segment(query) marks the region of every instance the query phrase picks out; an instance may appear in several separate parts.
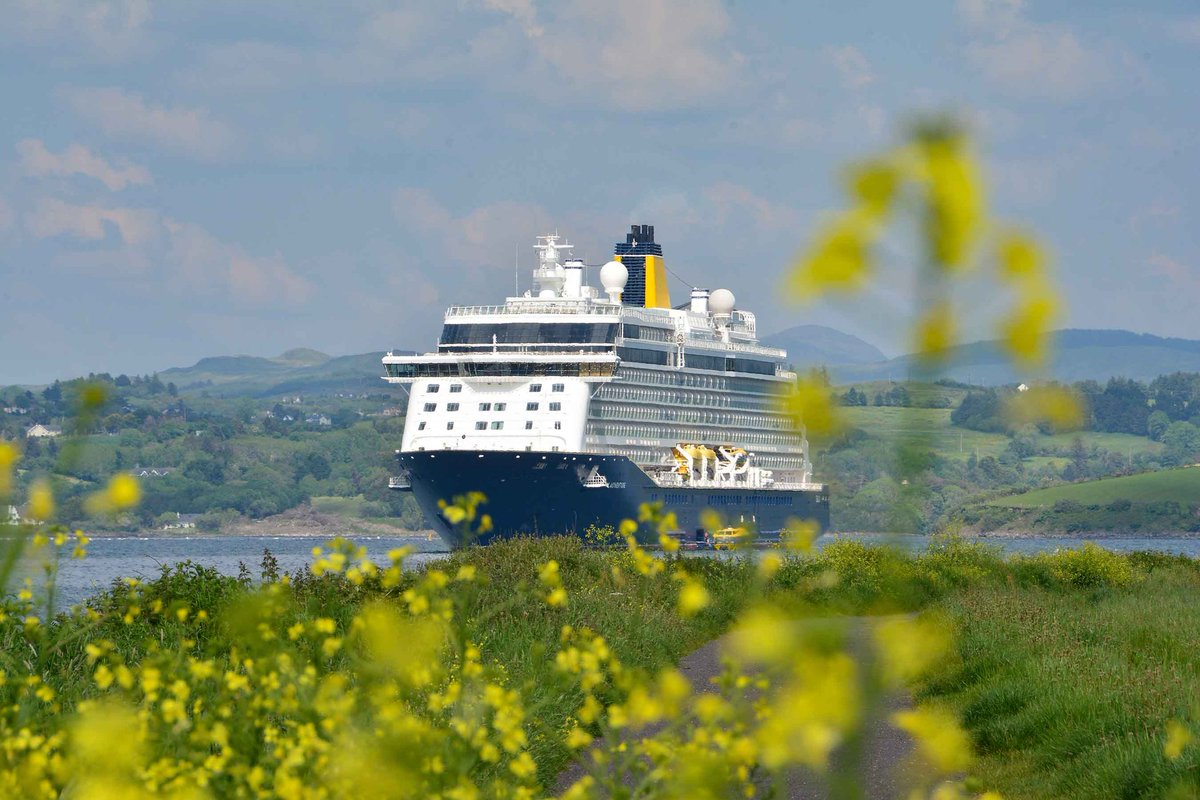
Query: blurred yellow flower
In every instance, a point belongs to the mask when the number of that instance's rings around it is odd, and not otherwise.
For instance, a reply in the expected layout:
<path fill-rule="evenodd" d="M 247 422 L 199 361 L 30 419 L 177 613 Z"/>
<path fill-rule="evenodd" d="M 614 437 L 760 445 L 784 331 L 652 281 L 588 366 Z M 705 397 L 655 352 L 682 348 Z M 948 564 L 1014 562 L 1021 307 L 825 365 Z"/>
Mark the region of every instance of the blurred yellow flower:
<path fill-rule="evenodd" d="M 945 658 L 952 644 L 952 632 L 943 620 L 927 616 L 912 618 L 903 616 L 879 620 L 873 628 L 873 637 L 880 656 L 880 667 L 886 680 L 895 685 L 902 685 L 921 678 L 929 669 Z"/>
<path fill-rule="evenodd" d="M 1001 237 L 997 245 L 998 264 L 1001 276 L 1010 280 L 1038 279 L 1044 272 L 1046 257 L 1038 242 L 1027 234 L 1019 231 L 1007 231 Z"/>
<path fill-rule="evenodd" d="M 1021 298 L 1016 309 L 1001 325 L 1001 339 L 1012 357 L 1018 362 L 1030 366 L 1040 366 L 1045 360 L 1050 329 L 1057 316 L 1057 303 L 1048 288 L 1040 286 L 1027 291 L 1026 296 Z"/>
<path fill-rule="evenodd" d="M 983 188 L 977 164 L 969 152 L 965 137 L 952 132 L 940 131 L 925 134 L 921 140 L 924 176 L 929 180 L 926 206 L 926 236 L 936 263 L 951 270 L 968 266 L 972 252 L 983 228 L 984 214 Z"/>
<path fill-rule="evenodd" d="M 87 498 L 86 507 L 89 512 L 95 514 L 114 513 L 134 508 L 140 501 L 141 489 L 137 481 L 131 476 L 124 474 L 118 474 L 111 478 L 106 488 L 102 491 L 94 493 Z"/>
<path fill-rule="evenodd" d="M 891 716 L 892 724 L 913 736 L 921 753 L 940 774 L 949 774 L 962 771 L 969 767 L 973 757 L 969 737 L 952 714 L 942 710 L 929 707 L 921 707 L 916 709 L 897 712 Z"/>
<path fill-rule="evenodd" d="M 30 485 L 27 507 L 27 515 L 34 520 L 44 522 L 52 519 L 55 512 L 55 504 L 53 494 L 48 480 L 44 478 L 38 478 Z"/>
<path fill-rule="evenodd" d="M 919 358 L 927 363 L 941 362 L 946 358 L 950 349 L 957 342 L 957 325 L 951 305 L 946 302 L 938 302 L 928 309 L 917 323 L 915 331 L 915 352 Z"/>
<path fill-rule="evenodd" d="M 684 581 L 679 593 L 678 604 L 679 613 L 684 616 L 693 616 L 710 604 L 711 598 L 706 588 L 698 581 L 688 576 Z"/>
<path fill-rule="evenodd" d="M 1172 760 L 1177 760 L 1181 757 L 1184 750 L 1193 740 L 1193 733 L 1179 721 L 1172 719 L 1166 724 L 1166 738 L 1163 751 L 1165 756 Z"/>
<path fill-rule="evenodd" d="M 850 195 L 870 214 L 881 217 L 890 212 L 901 183 L 901 175 L 896 166 L 881 159 L 854 164 L 848 169 L 847 180 L 847 188 Z"/>
<path fill-rule="evenodd" d="M 1064 432 L 1078 429 L 1083 426 L 1087 415 L 1084 403 L 1077 393 L 1067 387 L 1049 385 L 1031 387 L 1026 391 L 1017 393 L 1006 401 L 1004 410 L 1006 419 L 1015 427 L 1027 424 L 1047 424 L 1054 432 Z"/>
<path fill-rule="evenodd" d="M 801 299 L 806 300 L 831 290 L 851 290 L 860 287 L 865 280 L 870 268 L 870 248 L 878 234 L 878 226 L 871 214 L 859 211 L 840 214 L 824 224 L 813 242 L 791 269 L 788 278 L 789 290 Z"/>
<path fill-rule="evenodd" d="M 8 495 L 11 490 L 12 480 L 12 466 L 19 459 L 20 454 L 16 447 L 7 442 L 0 441 L 0 497 Z"/>
<path fill-rule="evenodd" d="M 833 435 L 840 431 L 843 426 L 842 416 L 839 407 L 834 403 L 829 388 L 817 380 L 810 378 L 801 378 L 781 397 L 782 410 L 798 424 L 802 425 L 810 436 L 817 437 Z"/>

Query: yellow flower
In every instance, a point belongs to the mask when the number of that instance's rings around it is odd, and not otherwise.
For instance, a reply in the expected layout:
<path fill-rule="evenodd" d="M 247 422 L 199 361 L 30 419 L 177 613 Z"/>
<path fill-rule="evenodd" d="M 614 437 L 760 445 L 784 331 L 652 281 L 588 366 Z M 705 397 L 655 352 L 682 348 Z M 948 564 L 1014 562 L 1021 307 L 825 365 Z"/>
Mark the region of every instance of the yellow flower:
<path fill-rule="evenodd" d="M 659 534 L 659 543 L 664 552 L 670 553 L 674 553 L 678 551 L 680 547 L 678 539 L 664 532 Z"/>
<path fill-rule="evenodd" d="M 52 491 L 48 480 L 44 478 L 38 478 L 30 487 L 28 499 L 28 515 L 33 519 L 39 521 L 46 521 L 53 518 L 55 511 L 55 505 Z"/>
<path fill-rule="evenodd" d="M 1087 415 L 1081 399 L 1074 391 L 1065 387 L 1052 385 L 1048 386 L 1036 386 L 1012 396 L 1005 404 L 1005 416 L 1013 426 L 1047 423 L 1056 433 L 1078 429 L 1084 424 Z"/>
<path fill-rule="evenodd" d="M 568 599 L 567 593 L 562 587 L 558 587 L 550 592 L 546 598 L 546 603 L 552 607 L 563 607 L 567 605 Z"/>
<path fill-rule="evenodd" d="M 819 525 L 811 520 L 800 520 L 792 518 L 787 521 L 781 539 L 788 550 L 808 554 L 811 550 L 814 542 L 818 536 L 820 531 Z"/>
<path fill-rule="evenodd" d="M 783 411 L 811 435 L 818 437 L 836 434 L 844 425 L 839 408 L 832 401 L 830 390 L 818 380 L 811 378 L 800 378 L 781 399 Z"/>
<path fill-rule="evenodd" d="M 932 255 L 940 266 L 953 269 L 967 266 L 973 249 L 983 227 L 984 209 L 982 185 L 977 165 L 967 150 L 965 138 L 952 132 L 932 131 L 922 136 L 921 149 L 925 176 L 928 180 L 928 192 L 926 202 L 926 234 Z"/>
<path fill-rule="evenodd" d="M 19 458 L 19 452 L 16 447 L 6 442 L 0 441 L 0 497 L 7 496 L 11 490 L 12 478 L 12 466 Z"/>
<path fill-rule="evenodd" d="M 1177 760 L 1181 757 L 1184 750 L 1193 740 L 1193 733 L 1179 721 L 1174 719 L 1169 721 L 1166 726 L 1166 738 L 1163 751 L 1165 756 L 1172 760 Z"/>
<path fill-rule="evenodd" d="M 848 170 L 847 187 L 850 194 L 873 216 L 883 216 L 890 212 L 901 182 L 901 174 L 894 165 L 882 160 L 875 160 L 853 165 Z"/>
<path fill-rule="evenodd" d="M 1020 280 L 1035 279 L 1041 276 L 1045 269 L 1046 257 L 1039 244 L 1030 235 L 1017 231 L 1006 231 L 997 244 L 997 253 L 1001 276 L 1009 280 Z"/>
<path fill-rule="evenodd" d="M 922 707 L 917 709 L 897 712 L 891 716 L 892 724 L 912 735 L 917 742 L 919 750 L 941 775 L 967 770 L 972 760 L 972 753 L 969 738 L 954 716 L 942 710 L 928 707 Z"/>
<path fill-rule="evenodd" d="M 701 583 L 693 578 L 685 578 L 678 597 L 678 611 L 683 616 L 692 616 L 708 606 L 712 602 L 709 593 Z"/>
<path fill-rule="evenodd" d="M 936 304 L 926 312 L 918 322 L 915 331 L 915 349 L 919 358 L 928 363 L 935 363 L 943 361 L 957 340 L 957 327 L 952 307 L 947 303 L 941 302 Z"/>
<path fill-rule="evenodd" d="M 819 231 L 815 240 L 791 269 L 788 279 L 789 290 L 804 301 L 830 290 L 851 290 L 860 287 L 866 278 L 870 268 L 870 248 L 878 233 L 873 214 L 861 212 L 845 212 L 826 222 Z"/>
<path fill-rule="evenodd" d="M 770 581 L 777 573 L 783 564 L 783 558 L 779 553 L 773 552 L 767 552 L 760 558 L 758 566 L 758 574 L 760 579 L 764 581 Z"/>
<path fill-rule="evenodd" d="M 1001 326 L 1001 338 L 1006 348 L 1016 361 L 1031 366 L 1038 366 L 1045 361 L 1050 328 L 1057 316 L 1057 304 L 1047 287 L 1039 286 L 1027 291 L 1017 307 Z"/>
<path fill-rule="evenodd" d="M 931 617 L 923 616 L 918 618 L 898 617 L 881 620 L 874 627 L 873 632 L 876 646 L 880 654 L 881 667 L 886 679 L 893 684 L 902 684 L 918 679 L 950 652 L 951 634 L 945 621 Z"/>
<path fill-rule="evenodd" d="M 141 491 L 138 482 L 129 475 L 120 474 L 113 477 L 110 481 L 107 488 L 107 495 L 109 503 L 114 510 L 125 510 L 136 506 L 140 500 Z"/>

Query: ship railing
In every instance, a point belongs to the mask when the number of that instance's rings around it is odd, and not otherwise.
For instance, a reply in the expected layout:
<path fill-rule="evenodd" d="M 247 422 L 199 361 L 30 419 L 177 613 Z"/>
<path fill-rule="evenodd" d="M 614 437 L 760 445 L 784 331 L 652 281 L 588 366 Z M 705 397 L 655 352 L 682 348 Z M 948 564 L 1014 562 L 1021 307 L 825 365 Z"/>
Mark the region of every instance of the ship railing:
<path fill-rule="evenodd" d="M 621 314 L 621 307 L 616 305 L 596 304 L 589 300 L 555 301 L 530 299 L 524 302 L 520 301 L 504 305 L 488 305 L 450 306 L 445 313 L 446 318 L 468 316 L 506 315 L 519 314 L 554 314 L 616 316 Z"/>

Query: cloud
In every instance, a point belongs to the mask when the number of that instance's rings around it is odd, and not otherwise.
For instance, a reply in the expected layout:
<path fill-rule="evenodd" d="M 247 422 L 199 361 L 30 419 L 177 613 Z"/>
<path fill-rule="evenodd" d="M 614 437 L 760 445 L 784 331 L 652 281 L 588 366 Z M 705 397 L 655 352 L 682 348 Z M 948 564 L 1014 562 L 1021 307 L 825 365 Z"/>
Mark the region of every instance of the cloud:
<path fill-rule="evenodd" d="M 793 207 L 771 201 L 755 193 L 749 187 L 729 182 L 721 182 L 707 187 L 701 192 L 714 210 L 713 219 L 720 225 L 724 225 L 730 216 L 739 212 L 747 213 L 759 229 L 788 229 L 800 231 L 806 220 L 805 216 Z"/>
<path fill-rule="evenodd" d="M 1167 35 L 1174 40 L 1187 44 L 1200 44 L 1200 16 L 1192 16 L 1171 20 L 1167 25 Z"/>
<path fill-rule="evenodd" d="M 104 243 L 115 233 L 117 246 L 98 251 L 63 253 L 61 263 L 90 269 L 120 267 L 125 271 L 152 272 L 162 283 L 158 288 L 193 297 L 200 295 L 219 296 L 239 305 L 256 306 L 301 305 L 310 298 L 313 288 L 309 281 L 295 273 L 279 254 L 266 257 L 253 257 L 238 245 L 222 241 L 197 224 L 168 219 L 152 209 L 70 204 L 59 199 L 44 198 L 24 218 L 25 230 L 37 239 L 62 237 Z"/>
<path fill-rule="evenodd" d="M 206 109 L 150 105 L 139 95 L 115 87 L 105 88 L 81 88 L 66 90 L 66 100 L 78 115 L 111 136 L 150 142 L 170 151 L 207 160 L 217 159 L 231 152 L 235 144 L 235 132 L 225 123 L 212 118 Z"/>
<path fill-rule="evenodd" d="M 151 17 L 150 0 L 101 0 L 97 2 L 72 2 L 68 0 L 18 0 L 7 8 L 5 23 L 10 26 L 8 36 L 33 44 L 78 42 L 92 54 L 104 60 L 121 60 L 147 47 L 146 26 Z"/>
<path fill-rule="evenodd" d="M 561 90 L 593 96 L 627 112 L 691 106 L 728 91 L 737 81 L 745 58 L 725 42 L 731 19 L 717 0 L 579 0 L 554 6 L 553 16 L 541 19 L 531 4 L 517 0 L 485 0 L 488 7 L 508 14 L 520 28 L 526 42 L 543 69 L 537 80 L 544 85 L 562 84 Z"/>
<path fill-rule="evenodd" d="M 457 264 L 471 268 L 494 268 L 511 269 L 506 257 L 498 256 L 506 244 L 513 242 L 514 237 L 528 237 L 530 231 L 544 232 L 553 228 L 551 216 L 542 206 L 515 201 L 504 201 L 475 208 L 464 215 L 456 216 L 442 205 L 424 188 L 402 187 L 393 194 L 393 214 L 402 225 L 432 238 L 440 252 Z"/>
<path fill-rule="evenodd" d="M 109 207 L 94 205 L 76 205 L 50 198 L 39 201 L 34 210 L 25 215 L 24 221 L 27 232 L 39 239 L 65 236 L 80 239 L 99 241 L 107 239 L 111 232 L 115 232 L 122 243 L 134 246 L 144 245 L 154 240 L 159 231 L 158 216 L 155 211 L 148 209 Z"/>
<path fill-rule="evenodd" d="M 16 145 L 21 167 L 26 175 L 38 177 L 82 175 L 96 179 L 113 191 L 118 191 L 129 185 L 146 185 L 153 182 L 147 168 L 124 161 L 113 165 L 80 144 L 73 144 L 60 154 L 51 153 L 42 141 L 37 139 L 24 139 Z"/>
<path fill-rule="evenodd" d="M 864 87 L 874 82 L 875 76 L 872 66 L 862 52 L 852 45 L 828 47 L 825 52 L 840 74 L 844 85 L 855 89 Z"/>
<path fill-rule="evenodd" d="M 1023 0 L 959 0 L 957 7 L 960 20 L 975 37 L 965 48 L 967 60 L 989 80 L 1004 90 L 1017 95 L 1062 99 L 1082 95 L 1110 83 L 1117 77 L 1110 66 L 1123 56 L 1116 50 L 1086 42 L 1066 26 L 1051 24 L 1035 24 L 1025 17 Z"/>
<path fill-rule="evenodd" d="M 253 305 L 300 305 L 310 298 L 313 288 L 310 282 L 293 272 L 278 254 L 264 258 L 251 257 L 241 247 L 221 241 L 199 225 L 166 219 L 162 222 L 170 237 L 166 253 L 167 260 L 189 286 L 202 289 L 211 287 L 214 281 L 238 303 Z"/>
<path fill-rule="evenodd" d="M 1177 291 L 1187 292 L 1191 297 L 1200 290 L 1200 272 L 1186 265 L 1180 261 L 1156 251 L 1145 260 L 1152 274 L 1160 276 Z"/>

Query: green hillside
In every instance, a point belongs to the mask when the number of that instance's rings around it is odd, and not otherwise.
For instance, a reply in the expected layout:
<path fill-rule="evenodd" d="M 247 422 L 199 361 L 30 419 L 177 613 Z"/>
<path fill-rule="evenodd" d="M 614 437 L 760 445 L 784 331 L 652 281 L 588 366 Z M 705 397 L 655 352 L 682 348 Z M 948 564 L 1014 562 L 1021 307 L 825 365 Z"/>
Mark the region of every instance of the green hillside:
<path fill-rule="evenodd" d="M 1200 503 L 1200 467 L 1187 467 L 1177 469 L 1056 486 L 991 500 L 988 505 L 1026 509 L 1052 506 L 1061 501 L 1068 501 L 1087 506 L 1106 505 L 1118 500 L 1128 500 L 1134 503 L 1152 503 L 1175 502 L 1185 506 Z"/>
<path fill-rule="evenodd" d="M 386 387 L 381 380 L 383 351 L 339 357 L 330 357 L 317 351 L 299 348 L 272 359 L 247 356 L 229 356 L 205 358 L 190 367 L 169 369 L 159 373 L 161 380 L 175 383 L 179 390 L 186 393 L 203 392 L 216 397 L 269 397 L 280 395 L 330 394 L 337 392 L 364 392 L 381 390 Z"/>
<path fill-rule="evenodd" d="M 867 406 L 843 408 L 847 423 L 864 431 L 869 436 L 891 442 L 902 441 L 919 437 L 930 437 L 930 449 L 944 457 L 966 459 L 974 452 L 979 459 L 987 455 L 998 456 L 1006 449 L 1010 440 L 1006 434 L 980 432 L 953 426 L 950 421 L 951 409 L 887 407 Z M 1126 434 L 1084 431 L 1077 434 L 1064 434 L 1036 437 L 1035 442 L 1039 448 L 1069 448 L 1078 435 L 1087 447 L 1097 447 L 1123 455 L 1161 452 L 1162 445 L 1147 438 Z"/>

